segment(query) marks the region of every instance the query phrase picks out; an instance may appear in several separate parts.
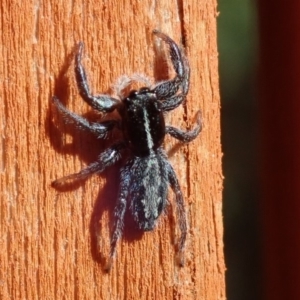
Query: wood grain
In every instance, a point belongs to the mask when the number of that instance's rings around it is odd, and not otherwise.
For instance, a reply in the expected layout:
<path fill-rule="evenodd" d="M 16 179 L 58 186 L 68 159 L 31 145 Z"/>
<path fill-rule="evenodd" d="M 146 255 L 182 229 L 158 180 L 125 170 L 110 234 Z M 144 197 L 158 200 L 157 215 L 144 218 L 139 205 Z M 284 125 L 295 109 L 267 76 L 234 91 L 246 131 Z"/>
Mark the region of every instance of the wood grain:
<path fill-rule="evenodd" d="M 1 26 L 0 49 L 0 187 L 1 191 L 0 278 L 0 299 L 225 299 L 224 276 L 222 209 L 222 183 L 220 133 L 220 104 L 218 85 L 218 55 L 216 41 L 216 0 L 160 1 L 68 1 L 19 1 L 3 0 L 0 9 Z M 170 137 L 166 141 L 166 147 L 181 184 L 188 213 L 189 230 L 185 255 L 186 265 L 179 269 L 174 262 L 173 229 L 167 216 L 163 216 L 155 230 L 141 236 L 133 233 L 128 223 L 123 238 L 118 245 L 117 256 L 110 274 L 104 273 L 98 253 L 106 256 L 108 252 L 109 236 L 112 220 L 111 214 L 116 199 L 118 180 L 118 165 L 99 176 L 95 176 L 77 186 L 65 191 L 57 191 L 50 186 L 54 179 L 76 172 L 96 158 L 109 142 L 100 142 L 92 136 L 64 123 L 51 107 L 51 97 L 55 93 L 70 110 L 91 118 L 98 118 L 80 98 L 75 87 L 72 60 L 72 53 L 78 41 L 85 42 L 84 61 L 92 91 L 97 92 L 112 92 L 111 86 L 120 75 L 139 72 L 157 80 L 173 74 L 170 66 L 161 60 L 158 41 L 153 39 L 151 32 L 156 28 L 166 33 L 179 43 L 183 42 L 191 67 L 191 88 L 186 105 L 168 114 L 167 122 L 181 128 L 189 128 L 198 109 L 202 109 L 204 128 L 200 137 L 187 146 L 173 147 L 177 144 Z"/>

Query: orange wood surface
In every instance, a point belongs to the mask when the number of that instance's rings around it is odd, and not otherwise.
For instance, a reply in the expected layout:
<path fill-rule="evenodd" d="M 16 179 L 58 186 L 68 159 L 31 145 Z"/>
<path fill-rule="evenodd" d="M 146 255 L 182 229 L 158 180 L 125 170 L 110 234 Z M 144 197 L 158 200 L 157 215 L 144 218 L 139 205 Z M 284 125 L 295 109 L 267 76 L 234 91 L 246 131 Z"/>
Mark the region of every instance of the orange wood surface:
<path fill-rule="evenodd" d="M 81 1 L 31 1 L 1 0 L 0 12 L 0 178 L 0 299 L 225 299 L 222 212 L 222 183 L 220 133 L 220 104 L 218 84 L 218 55 L 216 41 L 216 27 L 217 9 L 215 0 L 161 1 Z M 184 195 L 189 227 L 185 256 L 185 265 L 182 269 L 176 265 L 170 220 L 166 214 L 162 216 L 156 229 L 141 236 L 133 233 L 129 225 L 125 228 L 124 237 L 118 244 L 117 255 L 110 273 L 104 273 L 99 255 L 107 256 L 113 209 L 118 189 L 118 166 L 111 168 L 103 174 L 94 176 L 69 190 L 58 191 L 50 186 L 53 180 L 78 171 L 84 166 L 92 162 L 108 144 L 63 122 L 51 106 L 51 97 L 55 93 L 70 110 L 93 119 L 99 117 L 80 99 L 74 81 L 72 54 L 78 41 L 83 41 L 85 45 L 83 62 L 87 70 L 92 91 L 110 93 L 112 85 L 120 75 L 139 72 L 157 80 L 174 75 L 170 64 L 160 64 L 159 51 L 154 51 L 159 43 L 150 32 L 156 28 L 169 35 L 177 42 L 183 44 L 191 66 L 191 84 L 187 104 L 166 115 L 167 122 L 183 129 L 191 128 L 197 110 L 202 109 L 204 128 L 200 136 L 190 144 L 177 147 L 178 143 L 171 138 L 166 139 L 165 147 L 178 176 Z M 174 196 L 170 191 L 169 197 L 172 204 Z"/>

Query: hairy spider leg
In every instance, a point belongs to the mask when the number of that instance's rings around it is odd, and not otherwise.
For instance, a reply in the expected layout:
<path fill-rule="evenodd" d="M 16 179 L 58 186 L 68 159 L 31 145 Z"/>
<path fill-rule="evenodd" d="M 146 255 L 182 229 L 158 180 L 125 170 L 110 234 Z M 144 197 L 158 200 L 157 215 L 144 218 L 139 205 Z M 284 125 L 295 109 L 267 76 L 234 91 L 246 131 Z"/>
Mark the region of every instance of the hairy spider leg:
<path fill-rule="evenodd" d="M 177 254 L 177 261 L 180 266 L 184 265 L 183 249 L 184 249 L 187 233 L 187 223 L 184 202 L 183 197 L 178 180 L 176 176 L 176 174 L 173 168 L 167 160 L 165 160 L 166 166 L 168 170 L 168 180 L 172 189 L 175 194 L 177 219 L 179 223 L 179 226 L 181 233 L 176 246 Z"/>
<path fill-rule="evenodd" d="M 116 163 L 121 157 L 121 151 L 125 146 L 124 142 L 120 142 L 112 146 L 99 155 L 98 159 L 96 162 L 92 163 L 85 168 L 80 171 L 80 172 L 63 177 L 52 182 L 52 186 L 57 187 L 67 184 L 71 184 L 76 181 L 79 181 L 85 179 L 93 174 L 97 173 L 101 173 L 103 171 L 108 167 Z"/>
<path fill-rule="evenodd" d="M 108 132 L 114 128 L 115 126 L 119 124 L 119 122 L 115 120 L 110 120 L 102 122 L 96 122 L 98 123 L 88 121 L 88 120 L 70 111 L 62 104 L 56 96 L 53 96 L 52 100 L 54 104 L 62 115 L 67 123 L 75 124 L 78 128 L 91 131 L 93 133 L 99 138 L 105 138 Z"/>
<path fill-rule="evenodd" d="M 112 265 L 114 256 L 115 256 L 117 243 L 121 237 L 123 232 L 124 224 L 124 219 L 127 203 L 127 197 L 129 192 L 130 178 L 129 174 L 130 172 L 130 166 L 131 165 L 127 164 L 121 168 L 120 173 L 120 180 L 119 193 L 116 205 L 114 209 L 114 215 L 115 219 L 113 231 L 111 238 L 110 249 L 110 255 L 107 262 L 105 269 L 109 271 Z"/>
<path fill-rule="evenodd" d="M 183 131 L 179 129 L 172 126 L 166 126 L 166 128 L 165 132 L 175 138 L 181 141 L 186 143 L 191 141 L 195 139 L 201 131 L 202 130 L 202 126 L 201 113 L 199 110 L 197 113 L 197 124 L 195 128 L 189 131 Z"/>
<path fill-rule="evenodd" d="M 189 90 L 190 68 L 187 60 L 183 53 L 175 42 L 171 38 L 164 34 L 156 30 L 152 32 L 164 41 L 164 42 L 168 44 L 169 48 L 171 61 L 175 70 L 176 74 L 175 78 L 171 80 L 160 83 L 154 87 L 152 91 L 156 94 L 158 99 L 161 100 L 162 106 L 163 111 L 169 111 L 174 109 L 180 105 L 184 101 Z M 181 92 L 176 95 L 179 89 L 181 87 Z M 168 101 L 164 99 L 169 98 Z"/>
<path fill-rule="evenodd" d="M 81 96 L 84 101 L 88 103 L 91 107 L 99 111 L 106 112 L 110 112 L 117 108 L 121 104 L 119 100 L 114 98 L 107 95 L 99 95 L 95 96 L 90 93 L 89 86 L 88 84 L 85 70 L 81 62 L 83 47 L 83 42 L 79 42 L 78 46 L 78 50 L 75 56 L 75 76 L 80 96 Z"/>

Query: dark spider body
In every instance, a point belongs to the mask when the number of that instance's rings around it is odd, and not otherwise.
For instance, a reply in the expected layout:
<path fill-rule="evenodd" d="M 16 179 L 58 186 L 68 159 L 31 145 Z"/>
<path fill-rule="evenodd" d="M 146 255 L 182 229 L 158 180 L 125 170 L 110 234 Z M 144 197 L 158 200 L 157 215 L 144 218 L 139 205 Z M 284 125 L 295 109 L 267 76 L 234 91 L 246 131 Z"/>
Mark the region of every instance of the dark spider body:
<path fill-rule="evenodd" d="M 123 131 L 126 142 L 134 155 L 140 157 L 148 156 L 154 151 L 162 145 L 165 134 L 165 125 L 163 113 L 160 102 L 157 99 L 156 95 L 147 88 L 143 88 L 138 91 L 132 91 L 127 98 L 123 100 L 124 105 L 119 112 L 121 114 L 123 122 Z"/>
<path fill-rule="evenodd" d="M 136 91 L 132 90 L 126 98 L 121 97 L 121 101 L 107 95 L 92 95 L 89 90 L 85 72 L 81 62 L 83 44 L 79 42 L 79 49 L 75 58 L 75 73 L 78 89 L 81 96 L 92 108 L 102 112 L 111 112 L 116 109 L 119 113 L 121 120 L 112 120 L 95 123 L 90 122 L 84 118 L 67 110 L 54 95 L 53 102 L 68 122 L 75 123 L 78 127 L 89 130 L 96 134 L 98 138 L 105 138 L 108 132 L 115 128 L 120 128 L 123 134 L 123 139 L 117 142 L 100 154 L 97 161 L 89 165 L 78 173 L 64 177 L 53 182 L 53 186 L 59 186 L 83 179 L 95 173 L 99 173 L 121 159 L 123 153 L 127 148 L 129 154 L 120 171 L 120 178 L 119 195 L 114 212 L 115 218 L 114 228 L 111 240 L 111 246 L 110 259 L 107 266 L 109 269 L 116 249 L 116 243 L 122 234 L 125 211 L 128 209 L 139 229 L 146 231 L 153 229 L 159 216 L 163 212 L 167 202 L 167 193 L 169 184 L 176 195 L 177 217 L 181 233 L 177 245 L 177 250 L 179 254 L 179 263 L 184 264 L 181 256 L 184 246 L 187 232 L 186 217 L 182 193 L 175 173 L 161 147 L 166 133 L 183 142 L 189 142 L 196 138 L 201 130 L 200 112 L 198 114 L 197 125 L 193 130 L 185 132 L 173 127 L 165 125 L 164 113 L 176 108 L 185 100 L 189 87 L 189 78 L 190 72 L 187 60 L 175 42 L 165 34 L 155 30 L 153 33 L 165 42 L 169 47 L 171 60 L 176 73 L 176 78 L 156 84 L 154 87 L 144 87 Z"/>

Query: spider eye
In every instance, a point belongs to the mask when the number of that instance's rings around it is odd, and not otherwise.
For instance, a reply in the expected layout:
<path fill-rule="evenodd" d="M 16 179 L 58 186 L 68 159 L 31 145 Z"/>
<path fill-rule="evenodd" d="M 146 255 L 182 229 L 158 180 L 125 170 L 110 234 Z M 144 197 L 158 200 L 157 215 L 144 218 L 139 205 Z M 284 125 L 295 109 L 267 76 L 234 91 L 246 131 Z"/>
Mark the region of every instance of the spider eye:
<path fill-rule="evenodd" d="M 127 97 L 123 99 L 123 103 L 126 105 L 129 105 L 131 101 L 130 97 Z"/>
<path fill-rule="evenodd" d="M 134 90 L 130 91 L 130 92 L 127 98 L 127 99 L 131 98 L 137 95 L 138 93 L 138 91 L 137 90 Z"/>
<path fill-rule="evenodd" d="M 148 87 L 142 87 L 139 91 L 139 93 L 148 93 L 150 91 Z"/>

